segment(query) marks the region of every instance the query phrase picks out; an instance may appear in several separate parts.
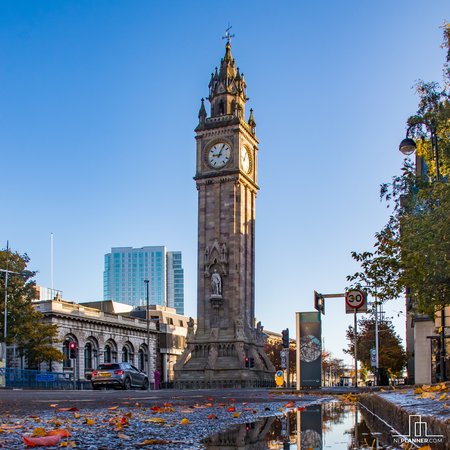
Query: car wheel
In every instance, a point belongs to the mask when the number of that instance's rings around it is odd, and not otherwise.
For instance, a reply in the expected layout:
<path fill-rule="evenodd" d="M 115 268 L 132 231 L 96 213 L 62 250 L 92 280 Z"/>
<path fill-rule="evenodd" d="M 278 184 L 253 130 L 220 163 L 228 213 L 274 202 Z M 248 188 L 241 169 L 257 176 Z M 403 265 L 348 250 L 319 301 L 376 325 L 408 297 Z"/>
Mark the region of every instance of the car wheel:
<path fill-rule="evenodd" d="M 149 382 L 147 378 L 144 381 L 144 382 L 141 388 L 143 390 L 148 390 Z"/>
<path fill-rule="evenodd" d="M 124 385 L 123 386 L 125 390 L 130 390 L 131 388 L 131 382 L 130 378 L 126 378 L 124 381 Z"/>

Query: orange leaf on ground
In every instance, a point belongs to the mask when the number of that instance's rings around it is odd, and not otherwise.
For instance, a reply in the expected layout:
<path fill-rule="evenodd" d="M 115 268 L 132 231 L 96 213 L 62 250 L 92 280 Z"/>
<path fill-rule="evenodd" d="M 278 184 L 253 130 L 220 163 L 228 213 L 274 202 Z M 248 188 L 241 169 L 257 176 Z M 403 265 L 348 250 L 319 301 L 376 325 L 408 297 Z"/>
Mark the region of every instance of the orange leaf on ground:
<path fill-rule="evenodd" d="M 41 437 L 23 436 L 23 440 L 26 445 L 30 447 L 45 446 L 53 446 L 57 444 L 58 444 L 62 437 L 58 436 L 47 436 Z"/>
<path fill-rule="evenodd" d="M 162 405 L 165 407 L 171 407 L 174 405 L 172 403 L 168 402 L 167 402 Z"/>
<path fill-rule="evenodd" d="M 80 410 L 76 407 L 66 407 L 62 408 L 58 408 L 59 413 L 60 412 L 74 411 L 78 411 Z"/>
<path fill-rule="evenodd" d="M 79 412 L 75 412 L 74 414 L 74 418 L 77 419 L 78 419 L 82 416 L 81 415 Z"/>
<path fill-rule="evenodd" d="M 206 418 L 211 419 L 217 419 L 217 416 L 215 414 L 211 414 Z"/>
<path fill-rule="evenodd" d="M 185 425 L 190 424 L 190 422 L 187 418 L 183 418 L 180 422 L 181 425 Z"/>
<path fill-rule="evenodd" d="M 66 437 L 70 437 L 71 435 L 69 431 L 65 429 L 55 429 L 47 432 L 47 436 L 55 436 Z"/>
<path fill-rule="evenodd" d="M 110 407 L 109 406 L 108 410 L 116 410 L 118 407 L 118 405 Z"/>
<path fill-rule="evenodd" d="M 291 408 L 295 406 L 295 403 L 292 401 L 288 402 L 285 406 L 287 408 Z"/>
<path fill-rule="evenodd" d="M 241 414 L 240 412 L 236 412 L 233 414 L 233 418 L 239 418 Z"/>
<path fill-rule="evenodd" d="M 237 409 L 233 406 L 231 406 L 227 408 L 227 412 L 235 412 L 236 410 Z"/>

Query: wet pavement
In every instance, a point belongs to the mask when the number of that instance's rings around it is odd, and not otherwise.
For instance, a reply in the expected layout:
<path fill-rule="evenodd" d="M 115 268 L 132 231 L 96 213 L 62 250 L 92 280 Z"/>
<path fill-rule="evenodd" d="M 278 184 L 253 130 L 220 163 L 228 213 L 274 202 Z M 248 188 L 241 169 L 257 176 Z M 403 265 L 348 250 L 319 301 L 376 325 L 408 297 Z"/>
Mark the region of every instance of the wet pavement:
<path fill-rule="evenodd" d="M 358 406 L 358 398 L 350 393 L 342 395 L 330 395 L 334 391 L 304 393 L 261 390 L 150 391 L 141 391 L 0 391 L 0 448 L 13 450 L 27 448 L 22 438 L 29 436 L 37 437 L 59 432 L 64 434 L 52 448 L 64 447 L 91 450 L 150 448 L 155 449 L 246 449 L 250 450 L 275 449 L 338 449 L 399 448 L 392 444 L 391 437 L 395 430 L 384 427 L 366 411 Z M 420 411 L 424 413 L 430 408 L 440 408 L 447 414 L 445 403 L 425 397 L 420 397 L 411 390 L 382 392 L 378 394 L 397 404 L 422 405 Z"/>

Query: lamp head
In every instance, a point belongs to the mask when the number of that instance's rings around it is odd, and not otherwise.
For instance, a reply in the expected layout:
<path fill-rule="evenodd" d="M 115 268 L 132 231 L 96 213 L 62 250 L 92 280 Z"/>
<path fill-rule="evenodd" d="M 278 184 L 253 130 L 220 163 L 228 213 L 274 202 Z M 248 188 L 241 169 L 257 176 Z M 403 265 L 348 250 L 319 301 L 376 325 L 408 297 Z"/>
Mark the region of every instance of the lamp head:
<path fill-rule="evenodd" d="M 406 138 L 401 141 L 401 142 L 399 146 L 399 150 L 405 155 L 408 156 L 412 154 L 416 149 L 416 144 L 414 140 L 410 138 Z"/>

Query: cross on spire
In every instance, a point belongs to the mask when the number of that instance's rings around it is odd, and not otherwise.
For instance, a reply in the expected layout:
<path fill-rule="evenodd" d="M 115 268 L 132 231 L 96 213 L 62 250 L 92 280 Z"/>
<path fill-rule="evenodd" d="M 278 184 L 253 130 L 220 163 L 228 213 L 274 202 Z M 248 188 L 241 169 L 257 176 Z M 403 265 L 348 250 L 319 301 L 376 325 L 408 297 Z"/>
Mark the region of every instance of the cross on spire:
<path fill-rule="evenodd" d="M 231 42 L 231 38 L 234 38 L 235 36 L 235 34 L 230 34 L 230 31 L 232 27 L 228 22 L 228 27 L 225 31 L 225 36 L 222 37 L 222 39 L 227 39 L 228 44 L 229 43 Z"/>

